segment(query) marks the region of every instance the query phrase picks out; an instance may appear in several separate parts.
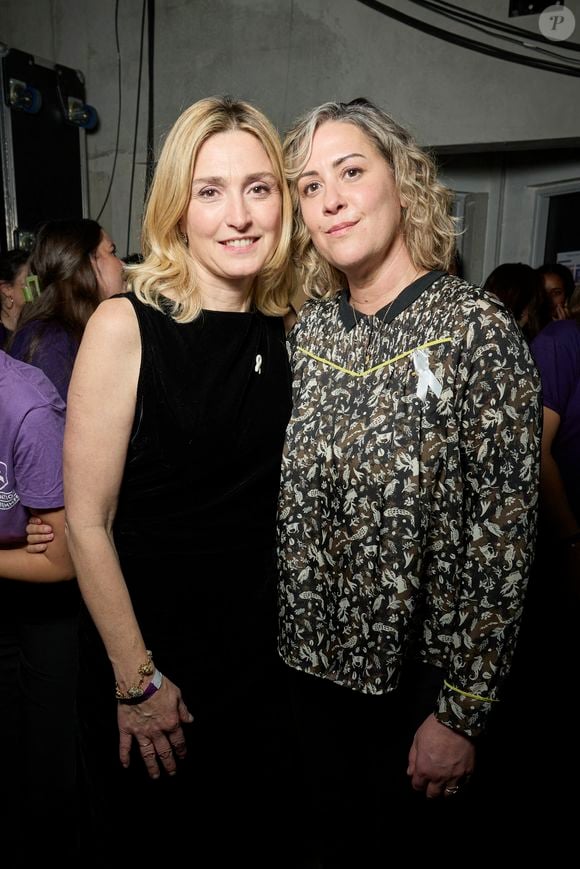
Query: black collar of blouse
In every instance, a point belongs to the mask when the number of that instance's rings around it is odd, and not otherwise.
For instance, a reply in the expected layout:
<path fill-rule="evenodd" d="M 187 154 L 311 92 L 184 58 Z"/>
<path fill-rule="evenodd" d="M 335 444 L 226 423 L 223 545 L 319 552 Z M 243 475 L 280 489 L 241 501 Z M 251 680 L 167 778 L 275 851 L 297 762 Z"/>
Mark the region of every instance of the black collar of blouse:
<path fill-rule="evenodd" d="M 386 305 L 373 315 L 367 315 L 357 311 L 356 315 L 350 303 L 350 295 L 348 290 L 343 290 L 340 297 L 339 306 L 339 316 L 346 331 L 352 330 L 358 321 L 373 316 L 378 318 L 388 324 L 406 308 L 410 305 L 429 287 L 447 273 L 437 270 L 433 270 L 417 279 L 400 292 L 390 305 Z"/>

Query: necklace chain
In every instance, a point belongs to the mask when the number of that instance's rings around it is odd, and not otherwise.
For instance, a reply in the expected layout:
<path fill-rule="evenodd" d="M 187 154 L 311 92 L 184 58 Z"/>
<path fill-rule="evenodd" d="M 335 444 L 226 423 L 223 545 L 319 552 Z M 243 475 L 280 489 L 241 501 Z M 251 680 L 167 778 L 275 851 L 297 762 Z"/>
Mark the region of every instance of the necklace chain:
<path fill-rule="evenodd" d="M 365 363 L 367 368 L 371 367 L 372 359 L 372 349 L 374 334 L 374 329 L 371 328 L 371 331 L 368 337 L 368 341 L 365 356 Z M 386 318 L 395 300 L 399 295 L 401 291 L 400 289 L 394 297 L 385 307 L 385 309 L 379 320 L 379 324 L 381 327 L 385 324 Z M 351 305 L 355 321 L 356 326 L 359 322 L 358 313 L 351 301 Z M 411 284 L 417 278 L 418 270 L 416 269 L 411 279 Z M 376 320 L 376 314 L 371 315 L 371 324 Z M 410 284 L 406 284 L 406 286 L 410 286 Z"/>
<path fill-rule="evenodd" d="M 383 325 L 395 299 L 393 299 L 385 306 L 385 310 L 379 320 L 379 324 Z M 358 317 L 356 308 L 351 304 L 351 308 L 352 308 L 355 321 L 355 325 L 360 322 Z M 376 313 L 375 315 L 370 315 L 374 318 L 376 317 Z"/>
<path fill-rule="evenodd" d="M 379 321 L 381 325 L 383 325 L 393 303 L 400 293 L 404 289 L 412 284 L 416 279 L 419 273 L 419 269 L 416 268 L 411 278 L 410 283 L 405 283 L 403 287 L 397 291 L 395 296 L 391 300 L 386 307 L 384 312 Z M 359 320 L 357 314 L 356 308 L 354 306 L 351 301 L 351 305 L 353 312 L 355 320 L 355 324 L 358 324 Z M 377 314 L 371 316 L 375 317 Z"/>
<path fill-rule="evenodd" d="M 370 368 L 372 361 L 372 346 L 375 333 L 375 329 L 371 327 L 371 331 L 368 335 L 367 340 L 368 341 L 365 353 L 365 367 Z M 380 327 L 384 325 L 386 318 L 394 300 L 393 298 L 387 305 L 378 322 Z M 353 312 L 356 326 L 359 322 L 356 309 L 351 305 Z M 371 315 L 370 319 L 372 324 L 376 319 L 376 315 Z"/>

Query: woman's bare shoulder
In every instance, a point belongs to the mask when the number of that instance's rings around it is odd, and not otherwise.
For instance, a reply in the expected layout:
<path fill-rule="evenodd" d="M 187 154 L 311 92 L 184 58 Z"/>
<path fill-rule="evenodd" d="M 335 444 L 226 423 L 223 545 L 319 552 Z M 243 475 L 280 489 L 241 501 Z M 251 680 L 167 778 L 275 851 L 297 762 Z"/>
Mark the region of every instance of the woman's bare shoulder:
<path fill-rule="evenodd" d="M 89 319 L 85 332 L 85 339 L 100 336 L 108 337 L 111 341 L 130 341 L 138 338 L 139 332 L 136 315 L 132 304 L 127 297 L 117 297 L 103 300 Z"/>

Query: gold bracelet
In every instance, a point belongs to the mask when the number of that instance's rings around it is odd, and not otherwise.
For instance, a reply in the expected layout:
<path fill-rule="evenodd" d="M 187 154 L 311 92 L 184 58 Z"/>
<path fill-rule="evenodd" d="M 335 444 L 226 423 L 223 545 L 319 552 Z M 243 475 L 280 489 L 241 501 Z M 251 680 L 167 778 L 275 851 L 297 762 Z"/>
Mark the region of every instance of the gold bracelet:
<path fill-rule="evenodd" d="M 139 697 L 144 693 L 143 684 L 145 677 L 153 675 L 155 671 L 155 666 L 152 659 L 152 652 L 146 649 L 147 657 L 147 661 L 138 667 L 139 681 L 128 687 L 126 694 L 122 692 L 117 682 L 115 682 L 115 698 L 118 700 L 130 700 Z"/>

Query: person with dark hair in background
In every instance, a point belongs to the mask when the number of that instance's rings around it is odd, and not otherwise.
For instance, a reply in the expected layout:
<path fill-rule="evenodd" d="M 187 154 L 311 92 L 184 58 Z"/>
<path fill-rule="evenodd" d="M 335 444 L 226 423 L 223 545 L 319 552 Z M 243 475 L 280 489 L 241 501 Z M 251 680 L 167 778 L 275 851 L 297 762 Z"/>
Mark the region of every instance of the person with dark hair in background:
<path fill-rule="evenodd" d="M 2 864 L 9 868 L 37 866 L 46 855 L 58 859 L 59 865 L 75 865 L 76 850 L 77 766 L 76 688 L 78 656 L 77 636 L 79 596 L 65 539 L 62 458 L 65 406 L 52 383 L 39 369 L 13 359 L 0 349 L 0 739 L 3 749 L 0 797 L 2 836 Z M 31 555 L 26 548 L 25 528 L 30 514 L 52 525 L 52 538 L 41 555 Z"/>
<path fill-rule="evenodd" d="M 568 305 L 574 290 L 574 278 L 569 268 L 559 263 L 546 263 L 536 269 L 541 281 L 541 291 L 534 307 L 535 335 L 551 321 L 566 319 L 569 315 Z"/>
<path fill-rule="evenodd" d="M 539 457 L 539 380 L 526 344 L 510 313 L 485 291 L 447 273 L 454 249 L 454 228 L 449 212 L 450 193 L 437 180 L 433 164 L 405 129 L 375 105 L 360 98 L 349 103 L 327 103 L 306 114 L 287 135 L 284 150 L 294 205 L 294 259 L 298 282 L 309 296 L 289 337 L 293 383 L 293 410 L 287 432 L 279 509 L 280 652 L 292 671 L 301 749 L 304 822 L 310 822 L 324 867 L 384 865 L 392 833 L 417 829 L 411 847 L 414 856 L 431 856 L 445 830 L 452 847 L 474 831 L 443 815 L 459 810 L 475 765 L 476 745 L 510 668 L 533 551 Z"/>
<path fill-rule="evenodd" d="M 542 287 L 541 280 L 536 270 L 526 264 L 519 263 L 503 263 L 496 267 L 489 275 L 483 285 L 485 289 L 497 296 L 512 313 L 527 340 L 531 339 L 529 320 L 530 306 L 541 291 Z"/>
<path fill-rule="evenodd" d="M 109 236 L 95 220 L 84 219 L 63 219 L 47 222 L 38 232 L 30 258 L 30 271 L 38 278 L 40 293 L 38 298 L 26 305 L 20 317 L 17 328 L 6 350 L 14 357 L 42 369 L 56 387 L 65 402 L 73 365 L 81 338 L 88 319 L 103 299 L 123 291 L 124 285 L 123 265 Z"/>
<path fill-rule="evenodd" d="M 30 254 L 26 251 L 18 249 L 14 249 L 0 255 L 0 349 L 4 349 L 11 338 L 16 327 L 23 307 L 25 303 L 24 287 L 28 271 L 28 262 Z"/>
<path fill-rule="evenodd" d="M 84 219 L 48 221 L 38 232 L 30 259 L 30 268 L 39 280 L 40 296 L 25 305 L 7 349 L 14 360 L 14 371 L 29 370 L 28 381 L 40 383 L 46 378 L 55 386 L 63 414 L 74 361 L 86 323 L 102 299 L 124 289 L 123 266 L 108 235 L 95 220 Z M 70 844 L 73 848 L 78 828 L 65 811 L 63 800 L 67 800 L 68 809 L 78 801 L 76 755 L 76 682 L 80 596 L 76 581 L 45 589 L 34 587 L 12 591 L 18 597 L 23 641 L 31 644 L 20 649 L 22 670 L 33 687 L 24 689 L 37 720 L 30 730 L 33 747 L 30 753 L 32 765 L 38 763 L 37 756 L 40 751 L 46 756 L 45 769 L 52 774 L 55 765 L 62 762 L 62 794 L 59 776 L 53 775 L 52 805 L 45 807 L 45 818 L 53 819 L 61 806 L 61 819 L 48 824 L 54 830 L 45 839 L 52 842 L 61 823 L 68 823 Z M 31 507 L 41 507 L 42 503 L 25 499 L 36 494 L 35 483 L 45 480 L 45 462 L 53 461 L 52 473 L 62 473 L 62 431 L 58 456 L 50 451 L 47 439 L 45 456 L 39 449 L 31 449 L 25 467 L 33 482 L 24 491 L 22 503 Z M 50 527 L 46 526 L 48 546 L 29 546 L 21 555 L 31 567 L 41 569 L 49 551 L 64 538 L 64 514 L 61 482 L 59 509 Z M 28 531 L 38 532 L 38 525 L 51 520 L 51 514 L 34 512 L 28 516 Z M 41 426 L 42 415 L 30 413 L 24 418 L 27 424 Z M 46 800 L 47 790 L 44 783 L 38 788 L 36 808 Z M 70 755 L 61 758 L 63 741 L 68 742 Z M 43 429 L 39 427 L 36 435 L 42 439 Z"/>

